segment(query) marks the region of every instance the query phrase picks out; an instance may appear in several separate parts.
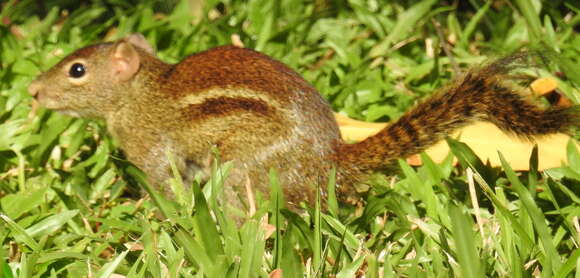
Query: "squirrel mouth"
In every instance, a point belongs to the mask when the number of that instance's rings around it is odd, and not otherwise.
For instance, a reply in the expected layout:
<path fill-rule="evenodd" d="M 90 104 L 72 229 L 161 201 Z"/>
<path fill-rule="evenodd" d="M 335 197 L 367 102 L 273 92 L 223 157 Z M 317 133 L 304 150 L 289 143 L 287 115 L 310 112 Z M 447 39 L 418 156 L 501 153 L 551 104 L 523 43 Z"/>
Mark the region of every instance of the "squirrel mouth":
<path fill-rule="evenodd" d="M 33 97 L 33 101 L 39 106 L 68 116 L 77 117 L 81 117 L 81 115 L 76 111 L 68 107 L 60 105 L 58 100 L 46 96 L 46 95 L 42 94 L 38 94 L 34 96 Z"/>

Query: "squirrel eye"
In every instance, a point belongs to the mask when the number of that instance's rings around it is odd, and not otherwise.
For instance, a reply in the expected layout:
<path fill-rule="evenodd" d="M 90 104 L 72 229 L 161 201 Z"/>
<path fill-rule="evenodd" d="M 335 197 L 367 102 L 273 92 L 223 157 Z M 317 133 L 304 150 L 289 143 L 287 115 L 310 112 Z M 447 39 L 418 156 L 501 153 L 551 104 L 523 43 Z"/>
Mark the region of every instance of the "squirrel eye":
<path fill-rule="evenodd" d="M 74 78 L 79 78 L 85 75 L 85 67 L 83 64 L 79 63 L 74 63 L 71 67 L 69 71 L 69 76 L 73 77 Z"/>

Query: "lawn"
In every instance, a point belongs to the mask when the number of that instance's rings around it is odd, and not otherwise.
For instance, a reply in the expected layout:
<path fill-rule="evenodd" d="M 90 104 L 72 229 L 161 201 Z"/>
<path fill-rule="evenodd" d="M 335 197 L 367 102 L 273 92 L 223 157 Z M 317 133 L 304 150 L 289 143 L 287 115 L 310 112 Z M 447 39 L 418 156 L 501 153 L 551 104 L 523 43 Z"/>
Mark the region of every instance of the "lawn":
<path fill-rule="evenodd" d="M 334 110 L 359 120 L 387 122 L 398 118 L 405 110 L 469 68 L 519 50 L 541 50 L 553 61 L 528 72 L 558 80 L 558 90 L 575 104 L 580 104 L 580 3 L 572 1 L 507 0 L 487 1 L 396 1 L 262 0 L 240 1 L 185 0 L 161 1 L 122 1 L 12 0 L 0 2 L 0 277 L 166 277 L 280 277 L 363 277 L 580 277 L 580 153 L 572 141 L 565 146 L 568 161 L 559 168 L 537 171 L 539 156 L 531 153 L 529 171 L 514 171 L 504 159 L 501 167 L 492 167 L 457 140 L 447 139 L 453 152 L 440 164 L 422 154 L 423 166 L 412 167 L 401 159 L 391 172 L 375 174 L 370 189 L 364 193 L 364 205 L 356 207 L 337 205 L 331 193 L 327 204 L 305 204 L 304 214 L 288 211 L 275 193 L 280 191 L 275 172 L 271 172 L 272 196 L 257 196 L 258 211 L 240 226 L 223 213 L 217 200 L 230 164 L 216 164 L 209 182 L 184 185 L 177 174 L 171 187 L 180 197 L 170 202 L 144 182 L 143 173 L 127 162 L 102 122 L 68 117 L 34 106 L 26 89 L 31 80 L 77 48 L 139 31 L 154 45 L 160 58 L 173 64 L 190 54 L 236 41 L 278 59 L 302 74 L 331 104 Z"/>

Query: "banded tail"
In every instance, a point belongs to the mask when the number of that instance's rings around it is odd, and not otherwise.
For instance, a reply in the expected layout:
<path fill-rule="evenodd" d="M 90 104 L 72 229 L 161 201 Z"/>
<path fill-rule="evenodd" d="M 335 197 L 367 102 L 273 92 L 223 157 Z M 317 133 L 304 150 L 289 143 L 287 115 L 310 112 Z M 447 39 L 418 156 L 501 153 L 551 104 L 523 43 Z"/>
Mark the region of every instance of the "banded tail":
<path fill-rule="evenodd" d="M 568 108 L 558 107 L 543 108 L 533 102 L 512 84 L 508 85 L 506 81 L 515 79 L 509 73 L 528 64 L 531 53 L 521 53 L 497 61 L 480 68 L 471 70 L 466 74 L 407 112 L 399 119 L 375 135 L 355 144 L 342 144 L 338 146 L 336 154 L 339 173 L 343 172 L 345 176 L 351 176 L 388 167 L 397 159 L 406 157 L 420 152 L 444 138 L 456 130 L 478 120 L 491 122 L 505 132 L 530 140 L 537 136 L 560 132 L 569 133 L 574 128 L 580 127 L 580 106 L 576 105 Z"/>

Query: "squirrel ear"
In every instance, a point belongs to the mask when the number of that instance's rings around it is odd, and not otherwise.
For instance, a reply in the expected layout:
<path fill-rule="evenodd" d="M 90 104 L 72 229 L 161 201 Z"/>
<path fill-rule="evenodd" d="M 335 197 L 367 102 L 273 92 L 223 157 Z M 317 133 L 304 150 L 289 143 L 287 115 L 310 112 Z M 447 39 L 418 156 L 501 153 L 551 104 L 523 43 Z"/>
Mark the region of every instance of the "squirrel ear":
<path fill-rule="evenodd" d="M 145 38 L 142 34 L 138 33 L 134 33 L 123 39 L 126 41 L 144 50 L 148 53 L 152 55 L 155 55 L 155 51 L 151 45 Z"/>
<path fill-rule="evenodd" d="M 112 72 L 114 77 L 118 81 L 126 81 L 133 77 L 137 72 L 140 66 L 140 57 L 137 51 L 132 44 L 123 40 L 119 40 L 113 47 L 113 51 L 110 58 Z"/>

